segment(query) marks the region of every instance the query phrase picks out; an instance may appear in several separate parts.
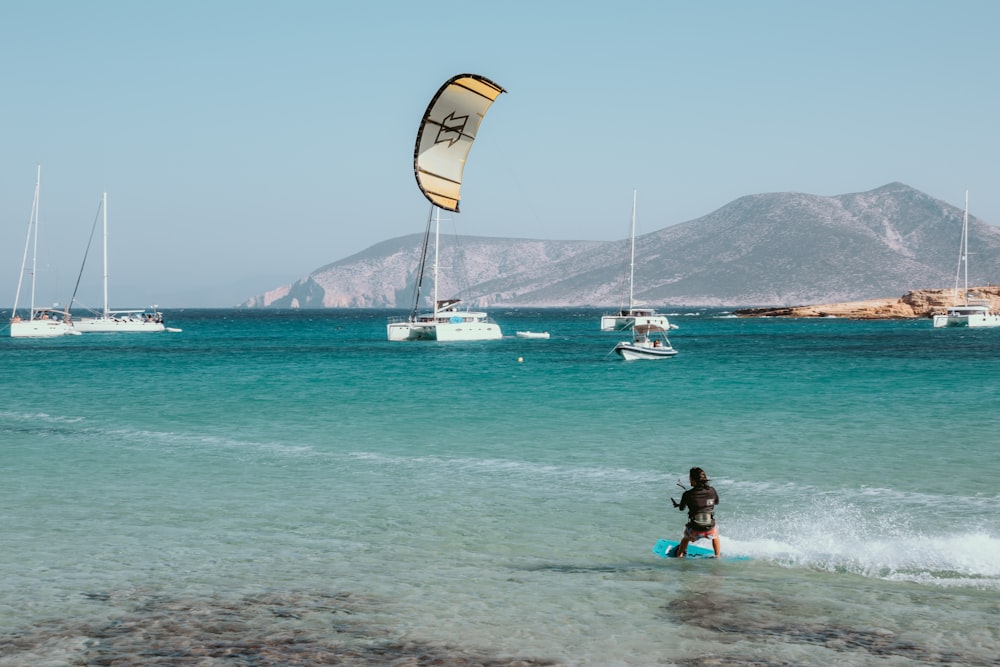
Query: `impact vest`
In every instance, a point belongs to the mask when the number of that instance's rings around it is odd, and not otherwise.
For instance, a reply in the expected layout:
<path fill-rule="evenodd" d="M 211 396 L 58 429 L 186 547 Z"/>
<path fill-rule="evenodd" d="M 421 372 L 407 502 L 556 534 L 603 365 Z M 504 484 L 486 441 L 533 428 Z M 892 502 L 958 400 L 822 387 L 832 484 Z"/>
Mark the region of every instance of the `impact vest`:
<path fill-rule="evenodd" d="M 713 488 L 707 485 L 692 488 L 689 497 L 689 525 L 696 530 L 709 530 L 715 526 L 714 509 L 716 494 Z"/>

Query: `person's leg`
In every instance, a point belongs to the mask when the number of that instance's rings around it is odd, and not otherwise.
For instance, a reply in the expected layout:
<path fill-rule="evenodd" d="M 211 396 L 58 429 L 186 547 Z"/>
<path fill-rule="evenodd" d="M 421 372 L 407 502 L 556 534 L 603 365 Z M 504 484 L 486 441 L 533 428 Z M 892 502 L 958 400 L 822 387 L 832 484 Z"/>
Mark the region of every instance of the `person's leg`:
<path fill-rule="evenodd" d="M 721 557 L 721 542 L 720 537 L 716 534 L 712 539 L 712 543 L 714 551 L 715 557 L 717 558 Z"/>
<path fill-rule="evenodd" d="M 686 557 L 686 549 L 688 544 L 690 540 L 686 533 L 685 534 L 675 550 L 675 557 L 682 558 Z"/>

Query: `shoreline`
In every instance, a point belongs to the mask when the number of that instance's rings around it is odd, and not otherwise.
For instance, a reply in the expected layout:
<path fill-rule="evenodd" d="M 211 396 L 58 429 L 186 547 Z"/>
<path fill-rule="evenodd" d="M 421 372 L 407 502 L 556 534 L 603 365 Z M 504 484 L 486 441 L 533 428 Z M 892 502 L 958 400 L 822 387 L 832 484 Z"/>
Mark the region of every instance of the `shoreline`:
<path fill-rule="evenodd" d="M 736 309 L 732 312 L 739 317 L 772 317 L 815 318 L 836 317 L 863 320 L 902 319 L 915 319 L 932 318 L 935 313 L 942 313 L 955 302 L 955 289 L 948 289 L 932 289 L 911 291 L 898 298 L 882 298 L 848 302 L 795 306 L 765 307 Z M 991 310 L 1000 310 L 1000 286 L 991 285 L 979 287 L 969 287 L 970 296 L 987 299 L 990 303 Z"/>

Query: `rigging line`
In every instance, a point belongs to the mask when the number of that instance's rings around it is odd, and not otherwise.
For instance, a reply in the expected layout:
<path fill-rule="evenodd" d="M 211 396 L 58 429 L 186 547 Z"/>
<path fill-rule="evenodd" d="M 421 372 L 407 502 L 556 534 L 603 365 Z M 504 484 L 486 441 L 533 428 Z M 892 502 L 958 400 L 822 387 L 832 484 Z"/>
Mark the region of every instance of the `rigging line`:
<path fill-rule="evenodd" d="M 423 240 L 417 278 L 414 288 L 414 292 L 413 305 L 409 317 L 409 321 L 416 322 L 419 311 L 419 304 L 426 263 L 427 252 L 432 221 L 434 214 L 434 206 L 432 203 L 427 221 Z M 433 304 L 432 311 L 436 314 L 437 304 Z"/>
<path fill-rule="evenodd" d="M 456 296 L 460 298 L 468 296 L 470 299 L 472 295 L 471 284 L 465 262 L 465 254 L 455 221 L 453 217 L 448 217 L 451 223 L 453 238 L 453 255 L 454 263 L 453 279 L 456 284 L 457 290 Z M 472 305 L 463 299 L 465 303 L 465 310 L 469 310 Z"/>
<path fill-rule="evenodd" d="M 467 255 L 464 245 L 463 237 L 459 235 L 459 230 L 453 217 L 451 219 L 454 242 L 454 269 L 453 273 L 458 292 L 456 296 L 463 299 L 465 305 L 464 310 L 469 311 L 474 305 L 471 301 L 474 295 L 472 288 L 471 275 L 466 261 Z M 485 295 L 479 295 L 479 299 L 484 299 Z M 465 235 L 470 238 L 469 234 Z"/>
<path fill-rule="evenodd" d="M 103 205 L 103 199 L 99 204 L 83 259 L 74 290 L 71 299 L 67 308 L 67 312 L 71 310 L 76 300 L 78 290 L 94 236 Z"/>
<path fill-rule="evenodd" d="M 38 216 L 40 180 L 40 165 L 39 168 L 39 179 L 36 183 L 28 225 L 27 235 L 17 287 L 12 312 L 12 316 L 16 314 L 18 309 L 23 280 L 25 274 L 30 275 L 34 278 L 35 274 L 34 260 L 29 270 L 27 264 L 28 252 L 32 236 L 32 231 L 37 228 L 38 220 Z M 34 289 L 32 286 L 32 303 L 30 304 L 29 319 L 33 319 L 34 307 Z M 36 233 L 36 255 L 37 253 L 37 231 Z"/>
<path fill-rule="evenodd" d="M 630 239 L 628 236 L 625 242 L 625 258 L 623 262 L 621 285 L 620 302 L 621 306 L 619 310 L 624 311 L 627 304 L 631 308 L 631 304 L 628 297 L 629 291 L 630 259 L 629 255 Z"/>

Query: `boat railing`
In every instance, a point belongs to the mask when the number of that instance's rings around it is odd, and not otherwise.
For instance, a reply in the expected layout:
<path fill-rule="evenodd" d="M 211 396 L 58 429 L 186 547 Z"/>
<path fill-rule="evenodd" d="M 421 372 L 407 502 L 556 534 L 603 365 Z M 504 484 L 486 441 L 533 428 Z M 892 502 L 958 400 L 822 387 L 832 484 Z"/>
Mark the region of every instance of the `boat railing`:
<path fill-rule="evenodd" d="M 457 311 L 447 316 L 441 316 L 436 318 L 430 317 L 421 317 L 419 321 L 426 323 L 434 322 L 443 323 L 447 323 L 451 322 L 456 318 L 460 318 L 462 322 L 484 322 L 493 324 L 497 324 L 493 318 L 480 312 L 472 311 Z M 398 324 L 415 322 L 409 316 L 390 316 L 386 319 L 388 324 Z"/>

